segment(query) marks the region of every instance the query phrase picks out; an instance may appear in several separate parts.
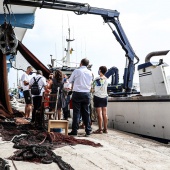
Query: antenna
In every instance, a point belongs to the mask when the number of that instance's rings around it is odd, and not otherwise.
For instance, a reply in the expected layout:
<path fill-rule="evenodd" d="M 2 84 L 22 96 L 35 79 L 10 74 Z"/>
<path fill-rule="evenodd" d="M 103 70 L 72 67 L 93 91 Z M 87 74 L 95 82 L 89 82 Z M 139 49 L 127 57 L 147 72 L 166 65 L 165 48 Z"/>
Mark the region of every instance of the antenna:
<path fill-rule="evenodd" d="M 66 36 L 67 48 L 65 48 L 65 44 L 64 41 L 65 37 L 63 35 L 63 14 L 62 16 L 62 59 L 59 61 L 62 61 L 64 67 L 65 66 L 70 67 L 70 62 L 71 64 L 70 59 L 70 54 L 72 54 L 73 50 L 74 52 L 73 48 L 70 47 L 71 40 L 72 41 L 74 41 L 74 39 L 71 39 L 70 36 L 70 31 L 69 18 L 67 14 L 68 20 L 68 39 Z M 66 52 L 66 55 L 64 55 L 64 52 Z M 72 63 L 74 63 L 73 61 Z M 57 55 L 56 56 L 57 58 Z"/>
<path fill-rule="evenodd" d="M 57 60 L 57 46 L 55 42 L 55 50 L 56 62 Z M 56 65 L 57 67 L 57 62 Z"/>
<path fill-rule="evenodd" d="M 76 42 L 76 64 L 77 62 L 77 40 Z M 76 66 L 77 68 L 77 63 Z"/>
<path fill-rule="evenodd" d="M 67 14 L 68 22 L 68 27 L 70 30 L 69 20 L 69 16 Z"/>
<path fill-rule="evenodd" d="M 85 46 L 85 58 L 87 56 L 86 53 L 86 38 L 84 36 Z"/>
<path fill-rule="evenodd" d="M 63 12 L 62 14 L 62 58 L 64 58 L 64 45 L 63 32 Z M 63 60 L 63 62 L 64 62 L 64 61 Z"/>
<path fill-rule="evenodd" d="M 82 38 L 81 40 L 81 59 L 82 57 Z"/>
<path fill-rule="evenodd" d="M 74 26 L 73 28 L 73 40 L 74 38 Z"/>
<path fill-rule="evenodd" d="M 65 64 L 66 66 L 70 67 L 70 54 L 72 54 L 73 48 L 70 47 L 71 40 L 72 41 L 74 41 L 74 39 L 71 39 L 70 36 L 70 32 L 69 19 L 68 15 L 67 14 L 68 20 L 68 40 L 66 37 L 67 45 L 67 49 L 65 49 L 66 53 Z"/>

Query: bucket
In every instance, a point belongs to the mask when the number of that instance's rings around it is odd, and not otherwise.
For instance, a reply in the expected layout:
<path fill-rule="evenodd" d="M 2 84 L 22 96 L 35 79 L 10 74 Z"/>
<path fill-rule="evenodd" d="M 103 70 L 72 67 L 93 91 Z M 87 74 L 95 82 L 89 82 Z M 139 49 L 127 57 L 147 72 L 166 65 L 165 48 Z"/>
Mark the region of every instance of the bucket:
<path fill-rule="evenodd" d="M 61 133 L 62 132 L 62 128 L 53 128 L 52 131 L 55 132 Z"/>

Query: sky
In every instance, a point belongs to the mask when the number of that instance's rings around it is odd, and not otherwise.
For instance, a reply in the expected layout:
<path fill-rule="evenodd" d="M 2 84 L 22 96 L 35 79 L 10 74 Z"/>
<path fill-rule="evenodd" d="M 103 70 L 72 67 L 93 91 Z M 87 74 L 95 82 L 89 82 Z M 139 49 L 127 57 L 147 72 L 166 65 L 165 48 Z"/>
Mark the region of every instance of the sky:
<path fill-rule="evenodd" d="M 85 57 L 89 59 L 91 65 L 93 63 L 92 70 L 96 78 L 98 72 L 98 68 L 103 65 L 109 68 L 116 66 L 119 70 L 119 75 L 120 83 L 122 83 L 125 64 L 126 62 L 125 53 L 115 38 L 110 28 L 103 20 L 102 16 L 88 14 L 82 15 L 77 15 L 71 12 L 47 9 L 37 9 L 35 16 L 35 24 L 33 29 L 28 29 L 22 42 L 44 65 L 50 64 L 50 55 L 52 55 L 53 59 L 57 59 L 57 66 L 61 66 L 61 58 L 66 55 L 63 49 L 67 47 L 65 39 L 68 38 L 68 29 L 70 26 L 71 32 L 71 38 L 75 39 L 71 44 L 71 46 L 74 50 L 71 56 L 72 66 L 79 66 L 80 60 Z M 78 0 L 75 2 L 88 3 L 92 7 L 97 7 L 107 9 L 116 10 L 120 12 L 119 19 L 127 37 L 133 49 L 140 60 L 139 64 L 144 63 L 147 54 L 154 51 L 170 50 L 170 0 L 94 0 L 93 1 L 87 0 Z M 168 64 L 170 64 L 170 52 L 167 56 L 152 57 L 151 61 L 158 61 L 161 57 Z M 13 72 L 9 72 L 9 87 L 16 85 L 16 80 L 10 78 Z M 136 64 L 134 79 L 134 84 L 139 82 L 137 66 Z M 167 75 L 170 75 L 170 69 L 166 68 Z M 113 29 L 116 30 L 113 24 Z"/>

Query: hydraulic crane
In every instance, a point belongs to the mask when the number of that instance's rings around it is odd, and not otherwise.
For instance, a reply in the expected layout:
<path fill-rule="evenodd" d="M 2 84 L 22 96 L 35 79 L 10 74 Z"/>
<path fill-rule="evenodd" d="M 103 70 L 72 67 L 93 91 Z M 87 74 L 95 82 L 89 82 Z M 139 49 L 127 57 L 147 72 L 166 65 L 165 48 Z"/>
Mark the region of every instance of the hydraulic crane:
<path fill-rule="evenodd" d="M 36 7 L 52 9 L 69 11 L 73 11 L 76 15 L 87 14 L 99 15 L 103 18 L 104 22 L 108 24 L 112 31 L 116 39 L 119 43 L 125 52 L 126 62 L 123 78 L 123 88 L 125 92 L 126 93 L 127 93 L 131 92 L 133 83 L 133 79 L 135 68 L 135 64 L 136 64 L 140 61 L 139 60 L 130 44 L 130 43 L 122 27 L 119 20 L 119 12 L 115 10 L 105 9 L 101 8 L 93 7 L 86 3 L 82 3 L 66 1 L 56 0 L 9 0 L 4 0 L 4 4 L 20 5 L 23 6 Z M 115 27 L 117 31 L 113 29 L 111 24 L 113 24 Z M 134 62 L 134 58 L 136 58 L 137 62 L 135 63 Z"/>

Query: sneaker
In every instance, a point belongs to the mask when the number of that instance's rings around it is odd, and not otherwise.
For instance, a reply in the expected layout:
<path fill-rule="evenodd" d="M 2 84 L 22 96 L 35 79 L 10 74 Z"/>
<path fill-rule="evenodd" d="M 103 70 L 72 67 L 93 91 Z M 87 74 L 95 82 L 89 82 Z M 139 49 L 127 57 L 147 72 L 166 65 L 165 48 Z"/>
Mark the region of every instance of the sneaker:
<path fill-rule="evenodd" d="M 89 137 L 91 134 L 90 133 L 86 133 L 85 136 L 85 137 Z"/>
<path fill-rule="evenodd" d="M 70 131 L 72 132 L 68 133 L 69 136 L 77 136 L 77 133 Z"/>

